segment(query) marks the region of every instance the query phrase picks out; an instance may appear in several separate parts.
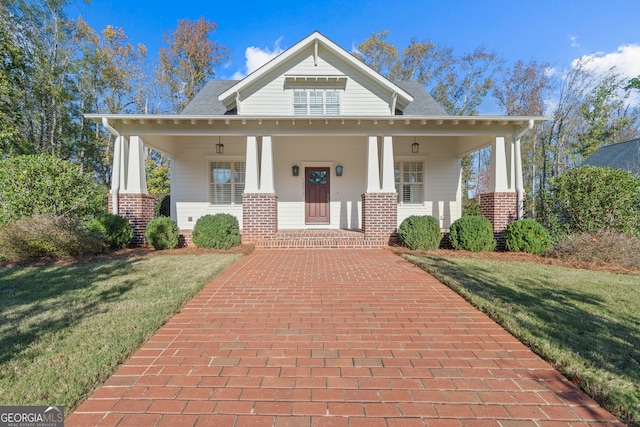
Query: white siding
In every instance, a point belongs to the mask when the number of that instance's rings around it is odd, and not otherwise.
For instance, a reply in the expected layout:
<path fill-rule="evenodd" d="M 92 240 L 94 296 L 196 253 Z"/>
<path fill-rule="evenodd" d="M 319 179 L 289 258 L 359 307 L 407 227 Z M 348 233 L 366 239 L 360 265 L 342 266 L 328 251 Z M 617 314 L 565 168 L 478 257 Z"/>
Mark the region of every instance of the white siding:
<path fill-rule="evenodd" d="M 293 88 L 340 88 L 340 114 L 345 116 L 390 115 L 391 94 L 384 91 L 370 79 L 361 74 L 356 70 L 343 63 L 334 55 L 324 49 L 320 49 L 317 65 L 314 65 L 313 51 L 309 49 L 290 59 L 292 60 L 275 70 L 271 81 L 259 81 L 245 93 L 241 93 L 241 115 L 293 115 Z M 319 83 L 300 84 L 292 85 L 285 80 L 285 75 L 350 75 L 345 83 L 335 83 L 325 84 Z"/>
<path fill-rule="evenodd" d="M 421 160 L 425 162 L 424 191 L 424 204 L 399 204 L 398 209 L 398 227 L 403 220 L 412 215 L 430 215 L 438 219 L 442 228 L 449 228 L 452 222 L 459 218 L 461 214 L 461 204 L 460 171 L 459 160 L 455 155 L 451 154 L 449 149 L 453 144 L 444 138 L 434 138 L 427 140 L 417 140 L 420 144 L 420 153 L 411 155 L 410 146 L 414 139 L 406 139 L 397 138 L 394 142 L 394 152 L 396 159 L 411 161 L 417 161 Z"/>
<path fill-rule="evenodd" d="M 214 159 L 244 161 L 245 154 L 246 138 L 242 137 L 224 137 L 221 142 L 225 145 L 225 151 L 223 156 L 215 156 L 215 145 L 218 141 L 217 137 L 194 137 L 190 138 L 182 137 L 172 161 L 171 192 L 172 216 L 180 229 L 193 229 L 198 218 L 208 214 L 229 213 L 237 217 L 242 228 L 242 205 L 213 205 L 209 204 L 210 186 L 210 167 L 209 162 Z"/>

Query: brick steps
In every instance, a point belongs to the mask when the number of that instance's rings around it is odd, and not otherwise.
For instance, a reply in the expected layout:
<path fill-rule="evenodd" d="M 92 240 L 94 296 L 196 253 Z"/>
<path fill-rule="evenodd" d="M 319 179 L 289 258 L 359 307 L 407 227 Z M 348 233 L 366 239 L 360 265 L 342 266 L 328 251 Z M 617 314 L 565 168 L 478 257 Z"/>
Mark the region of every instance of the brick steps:
<path fill-rule="evenodd" d="M 364 234 L 359 230 L 329 229 L 324 230 L 281 230 L 277 232 L 275 237 L 262 239 L 253 242 L 256 248 L 267 249 L 293 249 L 300 248 L 325 249 L 334 248 L 338 249 L 357 248 L 374 248 L 378 249 L 387 246 L 387 242 L 383 239 L 365 239 Z"/>

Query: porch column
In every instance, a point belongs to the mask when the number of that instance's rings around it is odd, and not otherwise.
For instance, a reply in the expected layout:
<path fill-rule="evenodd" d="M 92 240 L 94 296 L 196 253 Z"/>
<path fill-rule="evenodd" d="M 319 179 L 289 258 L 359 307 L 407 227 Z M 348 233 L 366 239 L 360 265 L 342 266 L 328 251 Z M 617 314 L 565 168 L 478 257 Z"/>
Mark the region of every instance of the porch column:
<path fill-rule="evenodd" d="M 509 188 L 507 176 L 507 168 L 505 150 L 505 138 L 502 136 L 497 136 L 494 142 L 491 150 L 490 169 L 489 192 L 504 192 L 509 191 Z"/>
<path fill-rule="evenodd" d="M 517 195 L 513 188 L 513 183 L 509 185 L 507 166 L 505 151 L 505 140 L 504 136 L 499 136 L 495 139 L 492 149 L 491 156 L 490 173 L 489 192 L 480 195 L 480 207 L 482 215 L 486 217 L 492 223 L 494 234 L 498 244 L 498 249 L 504 249 L 504 230 L 509 223 L 517 218 Z M 514 167 L 514 162 L 510 162 L 510 169 Z"/>
<path fill-rule="evenodd" d="M 382 164 L 382 192 L 396 192 L 395 185 L 393 143 L 392 136 L 384 136 L 383 139 Z"/>
<path fill-rule="evenodd" d="M 524 196 L 523 175 L 522 170 L 521 147 L 521 141 L 519 137 L 515 141 L 515 145 L 514 149 L 515 153 L 515 187 L 517 195 L 517 219 L 522 219 L 524 216 Z"/>
<path fill-rule="evenodd" d="M 378 140 L 377 136 L 368 136 L 367 159 L 367 165 L 366 169 L 367 181 L 367 193 L 376 192 L 380 192 L 380 177 L 379 172 L 378 149 Z"/>
<path fill-rule="evenodd" d="M 389 244 L 396 234 L 397 228 L 397 194 L 395 190 L 395 184 L 392 137 L 384 135 L 382 146 L 382 186 L 380 179 L 380 170 L 378 158 L 378 136 L 368 136 L 367 173 L 367 190 L 362 196 L 362 228 L 365 236 L 365 240 L 374 241 L 378 244 Z"/>
<path fill-rule="evenodd" d="M 128 142 L 123 136 L 118 137 L 114 145 L 114 153 L 112 183 L 112 189 L 109 195 L 109 212 L 128 217 L 134 231 L 133 245 L 142 247 L 146 242 L 144 235 L 147 223 L 154 218 L 155 197 L 148 194 L 146 185 L 145 157 L 143 140 L 138 136 L 131 135 Z"/>
<path fill-rule="evenodd" d="M 277 197 L 274 186 L 274 175 L 272 141 L 270 136 L 262 136 L 262 153 L 260 164 L 260 169 L 258 169 L 258 141 L 256 136 L 250 135 L 247 140 L 245 186 L 243 197 L 243 226 L 241 233 L 243 244 L 251 243 L 275 237 L 277 230 Z"/>
<path fill-rule="evenodd" d="M 245 186 L 244 193 L 257 193 L 259 188 L 258 183 L 258 155 L 257 138 L 253 135 L 248 135 L 246 143 L 246 157 Z"/>
<path fill-rule="evenodd" d="M 267 193 L 274 193 L 274 176 L 273 157 L 271 136 L 262 136 L 262 152 L 260 174 L 260 192 Z"/>

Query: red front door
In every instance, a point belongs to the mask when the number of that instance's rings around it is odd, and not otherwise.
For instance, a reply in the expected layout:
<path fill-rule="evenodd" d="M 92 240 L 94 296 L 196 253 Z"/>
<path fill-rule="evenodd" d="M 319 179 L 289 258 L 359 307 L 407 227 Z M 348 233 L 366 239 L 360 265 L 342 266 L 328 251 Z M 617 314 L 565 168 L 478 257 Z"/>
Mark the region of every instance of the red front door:
<path fill-rule="evenodd" d="M 330 221 L 329 211 L 330 191 L 330 169 L 322 167 L 307 167 L 305 170 L 305 219 L 306 223 L 328 224 Z"/>

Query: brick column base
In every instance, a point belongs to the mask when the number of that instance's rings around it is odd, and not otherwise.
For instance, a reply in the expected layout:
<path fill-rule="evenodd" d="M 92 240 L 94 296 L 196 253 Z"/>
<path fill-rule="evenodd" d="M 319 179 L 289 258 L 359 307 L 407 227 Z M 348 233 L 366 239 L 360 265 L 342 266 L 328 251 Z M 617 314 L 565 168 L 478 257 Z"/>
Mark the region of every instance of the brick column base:
<path fill-rule="evenodd" d="M 362 194 L 362 229 L 364 233 L 365 240 L 384 240 L 387 244 L 397 240 L 397 193 L 388 193 L 366 193 Z"/>
<path fill-rule="evenodd" d="M 147 224 L 154 218 L 155 196 L 148 194 L 138 194 L 120 193 L 118 199 L 118 214 L 128 218 L 134 230 L 134 236 L 132 241 L 132 245 L 137 246 L 143 246 L 147 243 L 144 235 Z M 113 207 L 112 194 L 108 193 L 108 206 L 109 212 L 113 213 Z"/>
<path fill-rule="evenodd" d="M 481 214 L 489 220 L 492 224 L 494 233 L 497 243 L 497 249 L 501 250 L 505 249 L 504 231 L 509 223 L 517 219 L 517 193 L 513 192 L 496 192 L 492 193 L 480 194 L 480 206 Z"/>
<path fill-rule="evenodd" d="M 278 228 L 277 205 L 277 195 L 273 193 L 245 193 L 243 196 L 243 223 L 241 235 L 243 244 L 254 242 L 258 240 L 266 239 L 275 237 Z"/>

